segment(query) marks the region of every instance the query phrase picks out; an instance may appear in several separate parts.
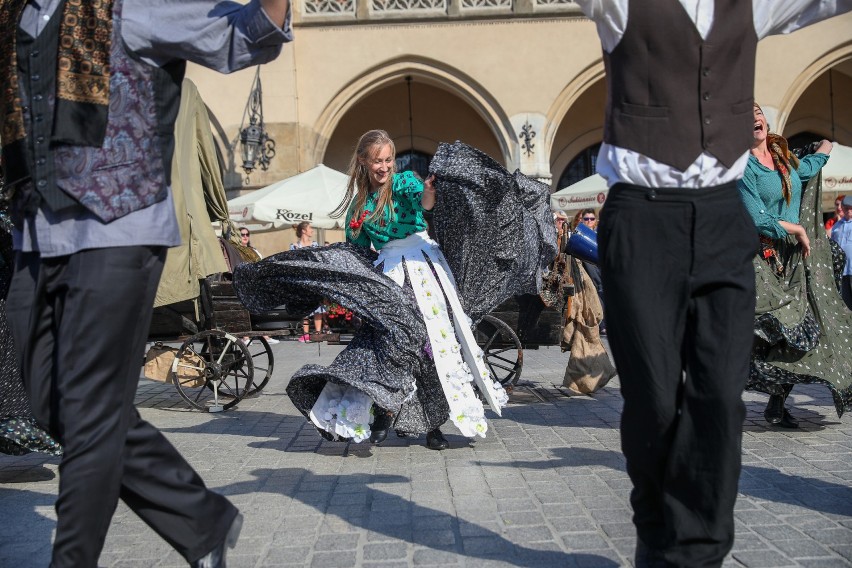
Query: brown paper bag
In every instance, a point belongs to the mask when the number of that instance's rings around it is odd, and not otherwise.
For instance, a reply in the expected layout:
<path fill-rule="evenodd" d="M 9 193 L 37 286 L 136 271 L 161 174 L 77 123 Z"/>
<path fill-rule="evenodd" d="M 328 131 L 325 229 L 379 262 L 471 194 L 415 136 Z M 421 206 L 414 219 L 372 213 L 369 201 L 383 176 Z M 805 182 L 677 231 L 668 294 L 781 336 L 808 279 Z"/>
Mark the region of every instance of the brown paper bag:
<path fill-rule="evenodd" d="M 570 349 L 570 358 L 567 364 L 562 385 L 577 394 L 590 394 L 605 386 L 616 374 L 616 370 L 609 357 L 601 341 L 598 327 L 603 317 L 603 310 L 593 282 L 581 266 L 576 272 L 582 281 L 576 292 L 570 309 L 566 315 L 566 323 L 563 329 L 562 346 L 564 350 Z"/>
<path fill-rule="evenodd" d="M 172 368 L 178 349 L 166 346 L 157 341 L 146 353 L 143 375 L 152 380 L 162 382 L 174 382 Z M 184 354 L 184 364 L 179 365 L 178 372 L 181 385 L 188 388 L 193 388 L 201 386 L 205 383 L 203 370 L 205 365 L 201 357 L 193 353 Z"/>

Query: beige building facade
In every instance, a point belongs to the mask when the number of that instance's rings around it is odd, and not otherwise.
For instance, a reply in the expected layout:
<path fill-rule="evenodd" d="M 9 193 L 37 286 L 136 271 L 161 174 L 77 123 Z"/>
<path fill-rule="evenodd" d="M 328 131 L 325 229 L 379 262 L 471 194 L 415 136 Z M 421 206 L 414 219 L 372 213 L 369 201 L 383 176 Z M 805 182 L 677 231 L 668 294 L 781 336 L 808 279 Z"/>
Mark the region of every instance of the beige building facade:
<path fill-rule="evenodd" d="M 605 97 L 604 66 L 595 28 L 573 2 L 562 0 L 293 0 L 294 42 L 285 47 L 279 59 L 261 68 L 265 124 L 277 147 L 268 172 L 255 171 L 247 178 L 240 168 L 238 135 L 255 70 L 247 70 L 225 77 L 191 65 L 188 71 L 209 108 L 231 196 L 304 171 L 320 163 L 345 172 L 359 135 L 370 128 L 385 128 L 395 140 L 398 157 L 412 152 L 425 164 L 440 142 L 463 141 L 486 152 L 510 170 L 517 169 L 550 185 L 554 191 L 591 173 L 597 146 L 602 140 Z M 768 116 L 772 130 L 801 140 L 819 136 L 852 146 L 852 13 L 786 35 L 767 38 L 758 45 L 756 98 Z M 269 239 L 271 248 L 284 248 Z"/>

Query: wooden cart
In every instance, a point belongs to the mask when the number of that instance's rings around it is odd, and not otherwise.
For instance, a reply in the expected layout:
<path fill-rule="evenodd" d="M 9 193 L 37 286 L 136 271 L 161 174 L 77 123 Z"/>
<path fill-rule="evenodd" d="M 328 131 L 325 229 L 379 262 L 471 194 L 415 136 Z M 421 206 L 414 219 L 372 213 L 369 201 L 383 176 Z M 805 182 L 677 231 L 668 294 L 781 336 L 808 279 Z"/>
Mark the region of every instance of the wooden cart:
<path fill-rule="evenodd" d="M 146 356 L 145 376 L 173 383 L 181 397 L 194 408 L 206 411 L 221 411 L 235 407 L 241 399 L 259 392 L 270 380 L 274 366 L 274 357 L 266 337 L 290 334 L 300 323 L 302 314 L 278 314 L 278 329 L 254 330 L 251 315 L 237 299 L 228 275 L 237 263 L 256 259 L 256 253 L 239 244 L 236 229 L 228 218 L 227 205 L 219 163 L 206 108 L 193 84 L 185 79 L 180 108 L 175 127 L 175 149 L 172 171 L 172 196 L 183 245 L 169 249 L 157 294 L 152 321 L 148 336 L 152 345 Z M 217 223 L 225 238 L 217 237 L 213 223 Z"/>

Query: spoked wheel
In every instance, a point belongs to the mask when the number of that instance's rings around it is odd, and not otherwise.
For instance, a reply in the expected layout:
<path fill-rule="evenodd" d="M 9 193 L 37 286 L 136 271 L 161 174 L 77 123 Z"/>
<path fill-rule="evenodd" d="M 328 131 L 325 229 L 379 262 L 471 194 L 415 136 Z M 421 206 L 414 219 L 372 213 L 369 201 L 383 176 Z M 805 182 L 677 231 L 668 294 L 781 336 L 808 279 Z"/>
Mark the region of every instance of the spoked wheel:
<path fill-rule="evenodd" d="M 248 342 L 245 346 L 250 354 L 253 363 L 254 375 L 254 379 L 252 384 L 245 396 L 251 396 L 257 393 L 265 387 L 272 375 L 274 364 L 274 359 L 270 345 L 263 336 L 258 336 L 254 337 L 250 337 Z"/>
<path fill-rule="evenodd" d="M 173 381 L 179 393 L 189 404 L 198 409 L 213 412 L 227 410 L 235 406 L 247 393 L 251 387 L 253 379 L 253 359 L 249 351 L 236 337 L 219 330 L 211 330 L 197 334 L 184 341 L 177 353 L 172 367 Z"/>
<path fill-rule="evenodd" d="M 505 387 L 512 387 L 519 381 L 523 364 L 523 352 L 521 342 L 510 326 L 501 320 L 491 315 L 485 315 L 475 328 L 475 335 L 478 345 L 483 349 L 485 361 L 496 380 Z"/>

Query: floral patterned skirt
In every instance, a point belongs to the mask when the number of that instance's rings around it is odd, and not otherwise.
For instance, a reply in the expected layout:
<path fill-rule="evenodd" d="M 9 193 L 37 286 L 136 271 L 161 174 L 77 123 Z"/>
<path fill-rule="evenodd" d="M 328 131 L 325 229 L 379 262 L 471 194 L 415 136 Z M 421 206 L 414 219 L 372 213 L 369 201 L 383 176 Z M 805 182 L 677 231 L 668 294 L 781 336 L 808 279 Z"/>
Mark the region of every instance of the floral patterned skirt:
<path fill-rule="evenodd" d="M 465 436 L 484 436 L 487 430 L 483 404 L 477 391 L 497 415 L 508 400 L 505 390 L 492 378 L 471 330 L 471 323 L 461 308 L 451 272 L 438 246 L 425 232 L 387 243 L 380 252 L 376 264 L 384 274 L 400 286 L 410 287 L 426 327 L 434 375 L 414 386 L 411 397 L 407 399 L 398 413 L 394 428 L 411 433 L 428 431 L 444 422 L 447 415 Z M 369 437 L 373 416 L 371 411 L 373 400 L 356 386 L 343 387 L 329 382 L 320 394 L 309 415 L 312 421 L 318 428 L 337 436 L 359 442 Z M 444 398 L 447 406 L 429 403 L 437 396 Z M 440 416 L 435 416 L 429 409 L 439 409 Z"/>
<path fill-rule="evenodd" d="M 12 455 L 21 455 L 34 451 L 57 455 L 61 454 L 62 448 L 53 438 L 38 425 L 32 415 L 28 396 L 21 377 L 15 349 L 6 317 L 6 305 L 5 298 L 11 278 L 11 270 L 7 261 L 11 255 L 3 254 L 0 258 L 0 453 Z M 11 252 L 11 238 L 0 229 L 0 253 Z"/>
<path fill-rule="evenodd" d="M 754 259 L 757 294 L 757 311 L 755 321 L 755 344 L 753 349 L 747 389 L 782 395 L 794 384 L 822 384 L 831 389 L 838 417 L 852 407 L 852 313 L 845 306 L 837 290 L 836 267 L 842 266 L 837 257 L 838 248 L 822 235 L 815 234 L 811 239 L 811 257 L 802 260 L 799 247 L 792 238 L 775 242 L 776 262 L 768 263 L 760 255 Z"/>

